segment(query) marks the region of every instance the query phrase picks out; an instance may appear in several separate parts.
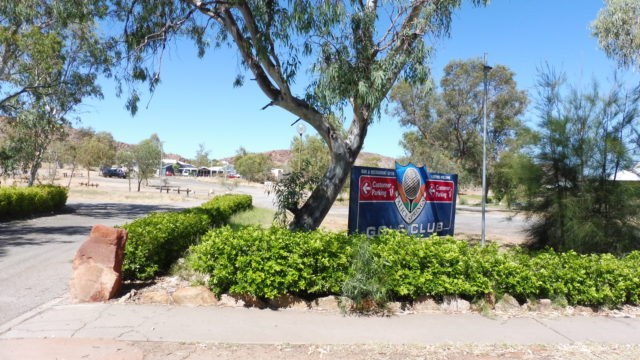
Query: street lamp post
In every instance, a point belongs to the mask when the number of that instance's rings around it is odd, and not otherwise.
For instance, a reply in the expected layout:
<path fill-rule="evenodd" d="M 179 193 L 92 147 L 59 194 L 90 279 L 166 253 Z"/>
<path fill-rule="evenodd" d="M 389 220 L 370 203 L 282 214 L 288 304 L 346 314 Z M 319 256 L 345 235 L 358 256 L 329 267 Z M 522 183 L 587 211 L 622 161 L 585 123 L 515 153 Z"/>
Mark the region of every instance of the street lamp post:
<path fill-rule="evenodd" d="M 482 225 L 481 246 L 484 247 L 486 238 L 486 193 L 486 148 L 487 126 L 487 104 L 488 82 L 487 77 L 488 73 L 493 67 L 488 66 L 486 62 L 486 52 L 484 55 L 484 64 L 483 68 L 484 82 L 484 90 L 483 113 L 483 153 L 482 176 Z"/>
<path fill-rule="evenodd" d="M 297 125 L 296 130 L 298 133 L 300 137 L 300 141 L 299 158 L 299 167 L 298 171 L 300 172 L 301 171 L 302 159 L 301 155 L 302 157 L 303 138 L 302 140 L 303 135 L 306 130 L 306 126 L 302 123 L 301 123 Z"/>

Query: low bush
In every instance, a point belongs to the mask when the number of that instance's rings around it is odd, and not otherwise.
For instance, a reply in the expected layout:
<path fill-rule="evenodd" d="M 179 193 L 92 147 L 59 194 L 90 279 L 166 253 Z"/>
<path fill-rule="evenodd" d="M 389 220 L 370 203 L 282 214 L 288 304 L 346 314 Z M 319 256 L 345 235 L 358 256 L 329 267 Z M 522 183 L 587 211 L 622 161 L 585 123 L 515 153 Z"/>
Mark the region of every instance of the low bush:
<path fill-rule="evenodd" d="M 361 237 L 320 231 L 304 232 L 294 232 L 278 227 L 263 229 L 259 227 L 248 227 L 237 230 L 227 227 L 212 230 L 204 236 L 201 242 L 190 249 L 189 263 L 197 271 L 210 275 L 208 286 L 216 293 L 249 294 L 260 298 L 271 299 L 283 294 L 302 295 L 300 296 L 330 294 L 339 292 L 348 272 L 354 242 L 360 241 Z"/>
<path fill-rule="evenodd" d="M 357 235 L 334 234 L 320 231 L 306 232 L 293 232 L 280 228 L 263 229 L 250 227 L 235 231 L 227 227 L 208 232 L 201 243 L 192 247 L 188 261 L 195 270 L 209 275 L 209 287 L 216 293 L 246 294 L 269 299 L 285 294 L 306 296 L 344 293 L 361 301 L 368 296 L 373 303 L 388 296 L 398 300 L 412 300 L 422 296 L 442 297 L 446 295 L 457 295 L 469 299 L 480 298 L 489 293 L 503 294 L 508 292 L 522 302 L 532 298 L 565 298 L 569 304 L 593 306 L 601 305 L 614 306 L 626 303 L 640 304 L 640 252 L 633 252 L 621 258 L 608 254 L 583 255 L 572 252 L 560 253 L 550 250 L 531 252 L 520 249 L 502 251 L 494 244 L 482 247 L 448 237 L 417 238 L 398 232 L 390 231 L 370 239 Z"/>
<path fill-rule="evenodd" d="M 187 209 L 179 212 L 155 213 L 122 226 L 128 232 L 123 269 L 124 278 L 130 280 L 146 280 L 151 279 L 160 273 L 167 271 L 173 262 L 182 256 L 187 248 L 195 243 L 209 230 L 213 227 L 223 225 L 233 213 L 250 208 L 252 200 L 249 195 L 224 195 L 214 198 L 198 207 Z"/>
<path fill-rule="evenodd" d="M 386 264 L 387 284 L 395 298 L 415 298 L 422 295 L 436 296 L 459 295 L 469 298 L 480 297 L 490 292 L 499 294 L 508 293 L 522 301 L 532 298 L 548 298 L 565 297 L 570 305 L 617 305 L 627 303 L 640 303 L 640 252 L 634 252 L 620 259 L 610 254 L 600 254 L 582 255 L 572 251 L 561 253 L 550 250 L 530 252 L 518 249 L 501 252 L 494 243 L 482 249 L 479 245 L 470 245 L 465 241 L 456 240 L 450 237 L 421 239 L 394 232 L 389 232 L 378 237 L 372 251 L 382 264 Z"/>
<path fill-rule="evenodd" d="M 224 195 L 218 196 L 204 203 L 199 207 L 191 209 L 193 211 L 202 211 L 209 216 L 212 226 L 220 226 L 227 223 L 231 215 L 241 211 L 250 209 L 252 206 L 252 197 L 249 195 L 239 195 L 228 194 Z"/>
<path fill-rule="evenodd" d="M 125 249 L 125 258 L 123 264 L 123 272 L 125 279 L 135 279 L 144 280 L 151 279 L 161 271 L 168 269 L 173 262 L 182 255 L 185 249 L 198 240 L 202 234 L 206 233 L 211 226 L 207 215 L 187 212 L 178 212 L 176 213 L 154 213 L 122 227 L 128 231 L 128 238 Z"/>
<path fill-rule="evenodd" d="M 42 213 L 50 213 L 61 209 L 66 203 L 68 193 L 66 188 L 52 185 L 42 185 L 25 188 L 11 187 L 4 187 L 0 188 L 0 220 L 5 220 L 19 218 Z"/>

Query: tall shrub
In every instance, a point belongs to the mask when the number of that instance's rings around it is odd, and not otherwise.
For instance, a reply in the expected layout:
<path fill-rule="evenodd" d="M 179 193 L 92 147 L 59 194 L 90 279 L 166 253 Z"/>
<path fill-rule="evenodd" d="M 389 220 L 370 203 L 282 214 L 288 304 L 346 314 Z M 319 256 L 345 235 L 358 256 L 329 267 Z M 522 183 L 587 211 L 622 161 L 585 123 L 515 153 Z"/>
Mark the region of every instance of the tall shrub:
<path fill-rule="evenodd" d="M 526 209 L 534 221 L 528 230 L 533 248 L 551 247 L 563 251 L 571 249 L 580 252 L 605 252 L 624 253 L 634 249 L 640 249 L 640 188 L 616 180 L 615 173 L 632 166 L 638 159 L 633 157 L 634 144 L 638 139 L 637 127 L 639 117 L 640 88 L 628 91 L 619 83 L 615 83 L 609 93 L 602 93 L 595 82 L 589 91 L 564 88 L 564 76 L 549 71 L 541 74 L 538 82 L 539 98 L 537 108 L 541 120 L 540 125 L 539 140 L 534 149 L 535 166 L 539 168 L 537 176 L 524 178 L 534 183 L 524 187 L 529 191 Z"/>

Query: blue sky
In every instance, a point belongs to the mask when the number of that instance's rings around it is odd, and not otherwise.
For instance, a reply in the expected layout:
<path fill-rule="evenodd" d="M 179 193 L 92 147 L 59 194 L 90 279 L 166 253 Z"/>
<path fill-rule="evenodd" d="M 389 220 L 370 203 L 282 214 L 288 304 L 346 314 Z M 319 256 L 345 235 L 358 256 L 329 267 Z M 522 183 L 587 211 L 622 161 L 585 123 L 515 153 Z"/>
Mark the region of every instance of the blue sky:
<path fill-rule="evenodd" d="M 253 82 L 247 80 L 243 87 L 235 88 L 231 85 L 240 68 L 239 55 L 232 49 L 211 49 L 203 59 L 197 58 L 195 49 L 187 42 L 180 42 L 173 47 L 163 63 L 162 82 L 151 99 L 144 96 L 137 115 L 133 118 L 124 107 L 125 99 L 115 97 L 115 86 L 112 81 L 103 79 L 101 83 L 105 95 L 103 100 L 91 99 L 78 111 L 81 122 L 75 126 L 89 126 L 98 131 L 110 131 L 116 140 L 135 144 L 156 132 L 163 142 L 165 151 L 193 158 L 199 143 L 204 143 L 213 158 L 231 157 L 241 145 L 251 152 L 288 148 L 296 130 L 290 126 L 296 117 L 276 107 L 259 110 L 269 101 Z M 596 39 L 591 37 L 589 26 L 603 5 L 602 0 L 494 0 L 487 8 L 477 8 L 467 4 L 455 14 L 450 38 L 439 40 L 431 67 L 434 79 L 438 82 L 444 66 L 451 60 L 480 57 L 487 52 L 489 65 L 499 63 L 505 65 L 515 72 L 518 86 L 533 95 L 537 68 L 547 63 L 566 72 L 570 83 L 576 85 L 588 85 L 594 77 L 606 84 L 616 66 L 598 47 Z M 370 127 L 363 150 L 393 157 L 403 156 L 404 152 L 398 143 L 404 131 L 392 117 L 385 115 Z M 628 83 L 640 83 L 640 74 L 629 71 L 622 73 Z M 524 118 L 535 123 L 535 116 L 528 114 Z"/>

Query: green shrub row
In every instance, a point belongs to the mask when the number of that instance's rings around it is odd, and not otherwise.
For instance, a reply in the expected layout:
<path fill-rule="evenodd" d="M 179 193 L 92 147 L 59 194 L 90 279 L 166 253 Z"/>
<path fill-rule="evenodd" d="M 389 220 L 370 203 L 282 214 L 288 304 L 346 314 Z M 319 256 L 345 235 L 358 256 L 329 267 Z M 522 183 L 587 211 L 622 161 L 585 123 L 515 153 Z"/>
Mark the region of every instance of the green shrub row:
<path fill-rule="evenodd" d="M 375 258 L 383 264 L 387 285 L 393 297 L 411 299 L 424 295 L 435 296 L 458 295 L 470 298 L 480 297 L 490 292 L 498 294 L 508 293 L 520 300 L 563 297 L 572 305 L 617 305 L 627 303 L 640 304 L 640 252 L 633 252 L 621 259 L 609 254 L 580 255 L 572 251 L 561 253 L 550 250 L 530 252 L 518 248 L 501 252 L 495 244 L 482 248 L 478 245 L 469 245 L 466 241 L 456 240 L 450 237 L 421 239 L 394 232 L 390 232 L 375 239 L 372 248 Z"/>
<path fill-rule="evenodd" d="M 529 252 L 519 249 L 502 251 L 495 245 L 482 247 L 448 237 L 415 238 L 399 232 L 388 232 L 374 238 L 367 239 L 359 235 L 350 236 L 319 231 L 303 233 L 276 228 L 264 230 L 253 226 L 237 231 L 225 227 L 212 230 L 204 236 L 202 242 L 190 249 L 189 263 L 194 270 L 210 275 L 208 286 L 216 293 L 246 294 L 269 299 L 283 294 L 304 295 L 339 294 L 343 284 L 347 284 L 353 293 L 368 293 L 357 289 L 358 282 L 365 286 L 370 282 L 385 288 L 374 291 L 388 293 L 391 299 L 411 300 L 421 296 L 434 296 L 457 295 L 469 299 L 479 298 L 491 292 L 498 294 L 508 293 L 523 301 L 532 298 L 552 298 L 563 297 L 572 305 L 614 305 L 640 303 L 640 252 L 633 252 L 620 259 L 609 254 L 581 255 L 574 252 L 559 253 L 552 250 Z M 370 266 L 352 266 L 353 252 L 357 249 L 367 248 L 375 265 Z M 360 268 L 375 269 L 376 274 L 353 274 Z M 367 247 L 357 246 L 367 240 Z"/>
<path fill-rule="evenodd" d="M 122 226 L 128 233 L 128 238 L 125 249 L 125 255 L 122 269 L 125 279 L 148 280 L 167 270 L 175 260 L 182 256 L 184 252 L 190 245 L 195 244 L 210 228 L 224 224 L 233 213 L 251 208 L 252 198 L 248 195 L 222 195 L 214 198 L 198 207 L 188 209 L 178 212 L 154 213 Z"/>
<path fill-rule="evenodd" d="M 4 220 L 24 217 L 41 213 L 49 213 L 60 209 L 65 206 L 67 199 L 67 189 L 63 187 L 52 185 L 41 185 L 26 188 L 10 187 L 4 187 L 0 188 L 0 220 Z"/>
<path fill-rule="evenodd" d="M 274 298 L 282 294 L 303 295 L 319 295 L 337 293 L 345 279 L 350 263 L 353 243 L 359 238 L 336 233 L 318 231 L 308 232 L 294 232 L 278 227 L 267 229 L 252 226 L 234 231 L 229 226 L 212 230 L 205 235 L 200 243 L 191 247 L 188 262 L 195 271 L 210 274 L 208 286 L 216 293 L 250 294 L 262 298 Z"/>

